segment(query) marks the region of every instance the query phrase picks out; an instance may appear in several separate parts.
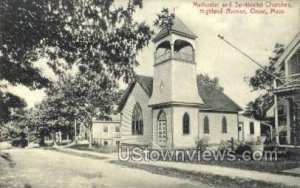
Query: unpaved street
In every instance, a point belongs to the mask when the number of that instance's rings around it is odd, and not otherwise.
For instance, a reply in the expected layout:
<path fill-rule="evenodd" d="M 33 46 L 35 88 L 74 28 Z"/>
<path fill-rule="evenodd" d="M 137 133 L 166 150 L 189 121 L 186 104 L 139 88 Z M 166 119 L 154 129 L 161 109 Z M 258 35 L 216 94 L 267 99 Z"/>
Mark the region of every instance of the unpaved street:
<path fill-rule="evenodd" d="M 106 160 L 99 160 L 76 156 L 71 155 L 49 150 L 37 149 L 12 149 L 10 150 L 5 150 L 12 156 L 12 160 L 17 164 L 12 169 L 14 176 L 24 184 L 33 188 L 71 188 L 82 187 L 86 188 L 93 187 L 143 187 L 209 187 L 206 185 L 186 180 L 159 175 L 154 174 L 141 170 L 129 168 L 110 163 Z"/>

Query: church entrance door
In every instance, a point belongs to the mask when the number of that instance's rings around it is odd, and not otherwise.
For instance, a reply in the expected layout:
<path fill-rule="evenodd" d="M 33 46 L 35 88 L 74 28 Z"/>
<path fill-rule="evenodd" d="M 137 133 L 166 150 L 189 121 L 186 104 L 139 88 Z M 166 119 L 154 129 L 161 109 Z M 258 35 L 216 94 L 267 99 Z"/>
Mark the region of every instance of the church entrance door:
<path fill-rule="evenodd" d="M 166 114 L 163 110 L 161 111 L 160 112 L 158 118 L 157 125 L 158 125 L 157 129 L 158 131 L 157 130 L 158 136 L 158 145 L 161 146 L 166 146 L 167 142 L 167 127 Z"/>

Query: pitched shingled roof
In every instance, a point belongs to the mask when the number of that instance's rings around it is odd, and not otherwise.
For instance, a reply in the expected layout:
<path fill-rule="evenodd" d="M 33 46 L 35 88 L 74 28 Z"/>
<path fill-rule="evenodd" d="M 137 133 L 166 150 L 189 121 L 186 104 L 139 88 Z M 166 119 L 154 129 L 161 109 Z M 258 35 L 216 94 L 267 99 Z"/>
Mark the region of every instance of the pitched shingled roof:
<path fill-rule="evenodd" d="M 204 105 L 205 103 L 204 107 L 200 108 L 202 110 L 214 111 L 233 112 L 237 112 L 242 110 L 238 105 L 222 92 L 219 90 L 209 85 L 206 85 L 200 82 L 197 82 L 199 95 L 203 99 Z M 153 79 L 152 77 L 137 75 L 134 82 L 132 82 L 124 93 L 120 102 L 118 110 L 120 112 L 123 108 L 126 103 L 129 96 L 136 83 L 139 83 L 140 85 L 145 91 L 148 96 L 151 97 L 153 88 Z"/>
<path fill-rule="evenodd" d="M 160 32 L 155 36 L 153 40 L 154 42 L 157 41 L 167 35 L 171 32 L 188 37 L 194 39 L 198 37 L 182 22 L 179 18 L 175 17 L 174 22 L 170 29 L 164 29 L 160 30 Z"/>

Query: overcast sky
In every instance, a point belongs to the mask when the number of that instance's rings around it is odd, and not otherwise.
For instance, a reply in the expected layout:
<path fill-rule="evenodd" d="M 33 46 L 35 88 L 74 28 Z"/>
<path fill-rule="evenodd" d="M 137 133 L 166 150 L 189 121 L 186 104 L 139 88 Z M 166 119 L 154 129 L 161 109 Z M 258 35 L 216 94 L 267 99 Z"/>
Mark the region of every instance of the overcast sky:
<path fill-rule="evenodd" d="M 144 21 L 152 26 L 157 14 L 164 7 L 173 9 L 175 6 L 175 13 L 198 37 L 197 39 L 196 52 L 197 72 L 207 74 L 212 77 L 218 77 L 220 81 L 220 85 L 223 86 L 227 95 L 238 104 L 243 107 L 251 100 L 255 99 L 261 92 L 251 92 L 251 89 L 244 80 L 244 78 L 253 75 L 258 66 L 219 39 L 216 35 L 221 34 L 228 40 L 240 48 L 253 58 L 262 64 L 268 64 L 268 58 L 272 53 L 272 49 L 277 42 L 280 43 L 288 44 L 299 31 L 299 27 L 300 23 L 299 18 L 300 2 L 296 0 L 292 1 L 292 8 L 286 9 L 287 13 L 280 15 L 255 15 L 251 14 L 243 15 L 201 15 L 198 8 L 193 7 L 193 1 L 189 0 L 163 0 L 159 1 L 155 0 L 144 0 L 144 7 L 136 13 L 135 19 L 139 21 Z M 140 66 L 136 68 L 137 74 L 153 76 L 153 57 L 154 49 L 152 43 L 139 54 L 138 59 Z M 25 98 L 30 107 L 41 100 L 44 96 L 43 91 L 31 91 L 22 86 L 10 88 L 11 91 Z M 47 69 L 44 69 L 47 75 L 52 75 Z M 118 3 L 124 3 L 120 0 L 117 0 Z M 215 2 L 221 2 L 221 0 L 215 0 Z M 199 3 L 204 1 L 198 0 Z"/>

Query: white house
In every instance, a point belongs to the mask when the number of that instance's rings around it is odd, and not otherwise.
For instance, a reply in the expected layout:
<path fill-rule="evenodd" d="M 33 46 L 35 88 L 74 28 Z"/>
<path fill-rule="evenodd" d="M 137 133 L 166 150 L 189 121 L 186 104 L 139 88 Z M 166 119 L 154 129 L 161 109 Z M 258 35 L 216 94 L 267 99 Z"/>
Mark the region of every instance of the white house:
<path fill-rule="evenodd" d="M 134 82 L 130 84 L 123 96 L 119 108 L 121 115 L 121 143 L 135 145 L 150 145 L 152 142 L 162 147 L 175 148 L 195 148 L 197 140 L 208 138 L 209 143 L 219 143 L 223 140 L 238 139 L 238 113 L 242 109 L 221 91 L 203 83 L 197 77 L 195 57 L 196 52 L 195 45 L 197 36 L 181 21 L 176 17 L 173 26 L 169 30 L 164 29 L 159 32 L 153 40 L 155 47 L 154 57 L 155 57 L 153 77 L 141 76 L 137 76 Z"/>
<path fill-rule="evenodd" d="M 239 130 L 238 140 L 244 142 L 248 142 L 255 141 L 259 138 L 257 137 L 261 137 L 261 122 L 252 118 L 247 117 L 243 115 L 240 115 L 239 118 L 239 126 L 238 130 Z"/>
<path fill-rule="evenodd" d="M 277 143 L 283 145 L 300 145 L 300 33 L 298 33 L 286 48 L 284 52 L 278 60 L 275 65 L 276 70 L 278 73 L 282 73 L 281 79 L 275 79 L 274 84 L 274 88 L 272 92 L 274 93 L 274 106 L 273 111 L 274 113 Z"/>
<path fill-rule="evenodd" d="M 111 145 L 109 146 L 119 145 L 120 143 L 120 115 L 118 114 L 116 115 L 111 116 L 111 120 L 107 121 L 103 120 L 94 120 L 93 122 L 92 131 L 93 139 L 93 143 L 95 143 L 99 144 L 103 146 L 106 146 Z"/>

